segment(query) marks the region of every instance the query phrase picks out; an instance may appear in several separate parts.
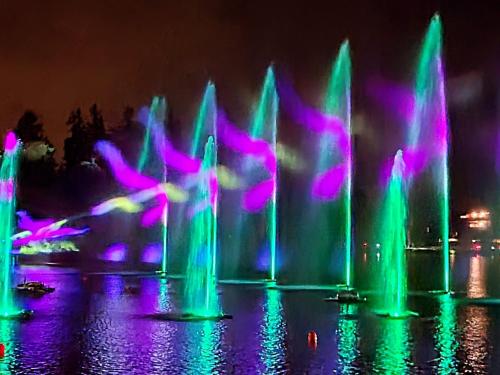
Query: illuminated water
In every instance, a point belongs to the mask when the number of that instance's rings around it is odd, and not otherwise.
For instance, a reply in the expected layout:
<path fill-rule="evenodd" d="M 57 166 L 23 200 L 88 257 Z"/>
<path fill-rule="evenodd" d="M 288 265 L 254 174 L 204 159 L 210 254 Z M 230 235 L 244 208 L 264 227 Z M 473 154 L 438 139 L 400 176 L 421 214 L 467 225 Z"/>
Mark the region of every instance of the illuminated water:
<path fill-rule="evenodd" d="M 381 267 L 378 276 L 379 286 L 379 290 L 382 294 L 378 307 L 382 312 L 393 317 L 399 317 L 406 313 L 407 286 L 406 247 L 407 217 L 407 198 L 406 189 L 404 181 L 405 165 L 403 159 L 403 154 L 400 149 L 396 154 L 392 168 L 391 176 L 386 189 L 381 211 L 381 225 L 378 230 L 377 237 L 380 244 Z"/>
<path fill-rule="evenodd" d="M 441 290 L 450 291 L 449 259 L 449 245 L 448 241 L 450 230 L 449 173 L 448 169 L 449 131 L 445 93 L 445 78 L 442 54 L 442 28 L 440 16 L 436 14 L 432 19 L 425 35 L 417 65 L 414 90 L 414 109 L 411 117 L 408 143 L 409 149 L 424 151 L 427 155 L 429 165 L 423 176 L 418 178 L 414 182 L 416 191 L 421 190 L 413 195 L 413 203 L 410 207 L 413 225 L 412 232 L 414 242 L 422 244 L 423 239 L 419 237 L 418 233 L 425 233 L 426 229 L 437 233 L 433 236 L 442 240 L 443 261 L 442 282 Z M 421 204 L 422 200 L 426 200 L 427 204 Z"/>
<path fill-rule="evenodd" d="M 407 307 L 420 313 L 422 317 L 393 321 L 376 317 L 369 313 L 366 306 L 360 306 L 355 318 L 356 311 L 340 311 L 339 305 L 322 302 L 327 292 L 286 292 L 262 289 L 251 285 L 221 285 L 220 301 L 224 310 L 234 315 L 234 319 L 215 322 L 172 322 L 155 320 L 145 316 L 156 311 L 179 308 L 182 303 L 182 284 L 179 280 L 166 282 L 152 276 L 84 275 L 77 269 L 33 267 L 22 267 L 16 279 L 37 279 L 56 287 L 56 291 L 41 298 L 20 298 L 20 304 L 37 311 L 35 317 L 26 323 L 0 321 L 0 341 L 7 344 L 6 356 L 0 363 L 0 373 L 31 374 L 35 373 L 94 374 L 106 373 L 149 374 L 182 373 L 187 374 L 220 373 L 250 374 L 269 373 L 287 374 L 368 373 L 377 369 L 384 373 L 438 373 L 439 368 L 445 373 L 498 373 L 500 369 L 500 339 L 497 333 L 500 322 L 500 306 L 455 305 L 455 298 L 450 301 L 410 294 Z M 456 255 L 451 258 L 453 289 L 465 291 L 469 297 L 500 296 L 500 253 L 493 256 Z M 409 254 L 409 289 L 434 289 L 441 281 L 440 266 L 433 254 Z M 366 260 L 356 265 L 360 283 L 366 288 L 371 279 L 363 277 L 370 263 L 377 262 L 375 254 L 367 254 Z M 307 332 L 315 330 L 319 338 L 317 350 L 310 349 L 307 344 Z M 138 294 L 123 294 L 125 285 L 138 286 Z"/>
<path fill-rule="evenodd" d="M 5 316 L 16 312 L 16 308 L 12 296 L 11 287 L 11 257 L 12 243 L 11 236 L 13 235 L 15 226 L 15 217 L 16 197 L 15 193 L 18 168 L 18 161 L 20 146 L 13 133 L 9 132 L 6 137 L 4 151 L 1 162 L 0 171 L 0 314 Z"/>
<path fill-rule="evenodd" d="M 325 113 L 339 117 L 343 122 L 343 126 L 347 135 L 346 155 L 339 155 L 338 148 L 330 136 L 322 136 L 320 143 L 318 166 L 319 172 L 325 172 L 326 167 L 331 167 L 333 162 L 346 164 L 346 176 L 339 202 L 332 207 L 339 212 L 340 221 L 335 221 L 337 225 L 332 225 L 332 219 L 321 224 L 330 227 L 325 231 L 331 233 L 327 243 L 334 248 L 343 248 L 344 252 L 345 271 L 344 280 L 347 287 L 352 287 L 351 262 L 352 240 L 352 209 L 351 205 L 352 187 L 352 172 L 353 160 L 351 138 L 351 62 L 348 41 L 345 41 L 340 48 L 338 55 L 334 63 L 326 94 L 326 98 L 324 107 Z M 322 210 L 332 209 L 331 204 Z"/>
<path fill-rule="evenodd" d="M 190 244 L 186 273 L 184 295 L 185 304 L 183 311 L 193 315 L 207 317 L 220 315 L 216 286 L 217 277 L 214 271 L 217 267 L 213 263 L 216 259 L 215 255 L 217 240 L 216 234 L 217 206 L 217 185 L 213 183 L 215 174 L 216 162 L 216 147 L 213 137 L 209 137 L 205 147 L 204 157 L 195 199 L 193 203 L 196 211 L 191 219 Z"/>

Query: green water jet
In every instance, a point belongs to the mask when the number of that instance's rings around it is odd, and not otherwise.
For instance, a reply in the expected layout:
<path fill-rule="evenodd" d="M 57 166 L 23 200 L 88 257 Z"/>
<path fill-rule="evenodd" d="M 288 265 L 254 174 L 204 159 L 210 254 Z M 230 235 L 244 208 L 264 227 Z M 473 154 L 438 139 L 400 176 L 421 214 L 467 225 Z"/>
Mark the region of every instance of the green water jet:
<path fill-rule="evenodd" d="M 429 139 L 435 143 L 434 147 L 437 151 L 437 155 L 432 162 L 433 182 L 435 186 L 436 198 L 435 206 L 439 209 L 439 213 L 431 212 L 418 213 L 413 212 L 412 217 L 432 218 L 437 215 L 440 236 L 442 245 L 443 265 L 442 289 L 447 293 L 451 292 L 450 279 L 450 269 L 449 234 L 450 230 L 449 179 L 448 157 L 449 149 L 449 128 L 447 116 L 444 82 L 445 78 L 442 57 L 442 27 L 440 17 L 436 14 L 432 18 L 423 42 L 417 66 L 414 91 L 415 101 L 413 116 L 410 125 L 408 147 L 420 147 L 429 143 Z M 413 211 L 418 211 L 418 203 L 415 202 Z M 433 201 L 429 206 L 434 207 Z M 418 196 L 417 201 L 423 198 Z"/>
<path fill-rule="evenodd" d="M 12 237 L 14 233 L 15 222 L 14 218 L 16 205 L 16 180 L 18 169 L 18 162 L 21 145 L 16 139 L 14 133 L 9 132 L 6 137 L 5 143 L 5 147 L 0 168 L 0 273 L 0 318 L 14 318 L 28 316 L 33 312 L 18 309 L 14 302 L 12 291 Z"/>
<path fill-rule="evenodd" d="M 152 155 L 157 155 L 154 151 L 153 138 L 151 132 L 152 126 L 164 126 L 167 108 L 165 97 L 155 96 L 152 100 L 149 110 L 147 122 L 142 145 L 136 169 L 140 172 L 144 171 L 145 167 L 159 161 L 159 157 L 155 160 Z M 168 268 L 168 207 L 164 212 L 162 217 L 161 238 L 162 250 L 161 267 L 159 271 L 161 275 L 166 276 Z M 163 183 L 167 183 L 167 167 L 161 162 L 161 178 Z"/>
<path fill-rule="evenodd" d="M 322 173 L 336 163 L 346 163 L 347 171 L 345 180 L 339 201 L 327 203 L 326 211 L 337 211 L 335 217 L 341 219 L 333 224 L 339 229 L 331 230 L 332 220 L 328 219 L 326 232 L 330 232 L 333 240 L 329 245 L 340 246 L 344 253 L 344 282 L 347 288 L 352 287 L 352 204 L 351 200 L 352 192 L 352 170 L 353 166 L 351 117 L 351 64 L 349 43 L 347 40 L 342 43 L 332 68 L 325 97 L 324 108 L 325 113 L 336 116 L 342 120 L 347 136 L 346 155 L 341 155 L 335 149 L 335 141 L 330 134 L 321 135 L 317 172 Z"/>
<path fill-rule="evenodd" d="M 207 318 L 221 316 L 216 287 L 216 276 L 214 271 L 216 258 L 214 254 L 216 250 L 216 224 L 217 220 L 216 213 L 217 200 L 213 200 L 214 194 L 217 194 L 211 181 L 210 174 L 215 173 L 216 163 L 216 147 L 214 138 L 210 136 L 206 144 L 202 166 L 200 174 L 201 178 L 198 184 L 194 204 L 201 208 L 193 217 L 191 221 L 190 244 L 184 292 L 185 312 L 192 316 Z"/>
<path fill-rule="evenodd" d="M 259 99 L 250 128 L 250 137 L 263 139 L 270 144 L 273 153 L 276 155 L 277 139 L 277 127 L 278 105 L 279 101 L 276 89 L 275 74 L 271 65 L 267 70 L 264 82 Z M 276 282 L 276 263 L 277 241 L 277 191 L 278 175 L 277 170 L 274 179 L 274 187 L 272 197 L 266 208 L 267 235 L 270 257 L 268 277 L 271 282 Z"/>
<path fill-rule="evenodd" d="M 380 240 L 381 263 L 382 261 L 379 277 L 380 289 L 382 293 L 379 304 L 379 309 L 378 314 L 394 318 L 405 317 L 413 314 L 407 310 L 407 282 L 406 241 L 407 219 L 407 195 L 404 178 L 405 168 L 403 157 L 403 153 L 400 149 L 396 154 L 391 172 L 391 176 L 386 190 L 381 214 L 382 224 L 380 229 L 381 242 Z"/>

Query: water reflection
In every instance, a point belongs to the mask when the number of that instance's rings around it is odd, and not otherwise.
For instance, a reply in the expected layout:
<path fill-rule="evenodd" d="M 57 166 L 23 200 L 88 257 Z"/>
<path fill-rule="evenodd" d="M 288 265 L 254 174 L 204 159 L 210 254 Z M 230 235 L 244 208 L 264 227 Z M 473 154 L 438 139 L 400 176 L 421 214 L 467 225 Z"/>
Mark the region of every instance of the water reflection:
<path fill-rule="evenodd" d="M 358 306 L 354 305 L 340 305 L 340 314 L 337 331 L 337 335 L 339 363 L 339 367 L 342 373 L 349 374 L 355 372 L 354 362 L 359 354 L 358 345 L 358 321 L 350 318 L 352 315 L 357 313 Z"/>
<path fill-rule="evenodd" d="M 439 374 L 453 374 L 457 373 L 457 367 L 456 352 L 458 345 L 456 334 L 457 334 L 457 326 L 456 307 L 455 302 L 449 294 L 440 296 L 439 302 L 439 313 L 438 320 L 434 337 L 436 344 L 436 348 L 438 352 L 438 364 Z"/>
<path fill-rule="evenodd" d="M 185 370 L 182 374 L 197 375 L 203 375 L 224 373 L 223 368 L 224 354 L 221 348 L 221 341 L 225 327 L 224 322 L 202 321 L 195 323 L 191 323 L 184 325 L 185 333 L 187 336 L 188 347 L 185 353 L 184 366 Z"/>
<path fill-rule="evenodd" d="M 15 344 L 12 340 L 14 333 L 14 324 L 17 324 L 13 321 L 5 320 L 0 320 L 0 342 L 5 345 L 5 357 L 0 360 L 0 374 L 13 374 L 12 370 L 15 365 L 15 357 L 14 353 L 15 349 Z"/>
<path fill-rule="evenodd" d="M 266 299 L 264 305 L 264 315 L 261 327 L 261 344 L 260 357 L 262 365 L 258 372 L 262 374 L 277 374 L 286 372 L 285 363 L 286 352 L 285 343 L 286 324 L 283 315 L 283 309 L 281 301 L 281 296 L 279 290 L 266 289 Z"/>
<path fill-rule="evenodd" d="M 464 364 L 466 368 L 470 368 L 477 372 L 487 371 L 488 365 L 489 350 L 488 333 L 490 322 L 488 315 L 488 308 L 485 306 L 467 305 L 464 310 L 465 321 L 463 324 L 463 346 L 465 353 L 465 359 Z M 481 256 L 472 256 L 470 259 L 470 266 L 469 277 L 467 285 L 467 296 L 470 298 L 482 298 L 487 296 L 486 283 L 486 258 Z"/>
<path fill-rule="evenodd" d="M 411 351 L 409 343 L 408 328 L 409 320 L 405 319 L 380 319 L 380 338 L 377 347 L 374 366 L 376 372 L 387 374 L 401 374 L 410 373 L 408 368 Z"/>

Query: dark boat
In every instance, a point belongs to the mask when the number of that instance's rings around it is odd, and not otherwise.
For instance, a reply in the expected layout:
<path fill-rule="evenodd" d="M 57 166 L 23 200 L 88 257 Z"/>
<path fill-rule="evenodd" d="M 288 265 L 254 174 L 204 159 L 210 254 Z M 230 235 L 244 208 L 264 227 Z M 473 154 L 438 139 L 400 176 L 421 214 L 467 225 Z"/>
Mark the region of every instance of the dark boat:
<path fill-rule="evenodd" d="M 47 286 L 41 282 L 34 281 L 30 282 L 24 282 L 22 283 L 17 285 L 16 290 L 19 292 L 27 294 L 36 295 L 44 295 L 48 293 L 51 293 L 55 291 L 55 288 Z"/>

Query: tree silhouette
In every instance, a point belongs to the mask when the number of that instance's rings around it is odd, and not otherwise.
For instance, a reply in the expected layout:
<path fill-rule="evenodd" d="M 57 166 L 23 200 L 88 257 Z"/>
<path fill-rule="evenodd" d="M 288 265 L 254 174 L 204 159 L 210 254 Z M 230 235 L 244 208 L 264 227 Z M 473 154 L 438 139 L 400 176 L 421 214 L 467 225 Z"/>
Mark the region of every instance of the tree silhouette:
<path fill-rule="evenodd" d="M 67 168 L 70 168 L 80 164 L 83 161 L 89 161 L 91 157 L 91 147 L 89 147 L 89 138 L 85 122 L 79 107 L 71 112 L 66 123 L 69 128 L 70 136 L 64 140 L 64 160 Z"/>
<path fill-rule="evenodd" d="M 93 144 L 98 140 L 106 138 L 106 133 L 103 116 L 101 112 L 98 108 L 96 104 L 93 104 L 89 110 L 90 116 L 90 120 L 87 124 L 88 133 L 90 138 L 89 141 Z"/>
<path fill-rule="evenodd" d="M 41 185 L 45 185 L 51 182 L 55 174 L 56 162 L 54 157 L 55 149 L 52 144 L 44 134 L 43 123 L 40 122 L 38 117 L 35 112 L 28 110 L 20 118 L 14 131 L 23 144 L 23 150 L 21 158 L 20 179 L 20 184 Z"/>
<path fill-rule="evenodd" d="M 14 131 L 19 139 L 25 144 L 30 142 L 39 141 L 43 139 L 43 124 L 39 120 L 38 116 L 31 110 L 26 110 L 18 121 L 17 125 Z"/>

